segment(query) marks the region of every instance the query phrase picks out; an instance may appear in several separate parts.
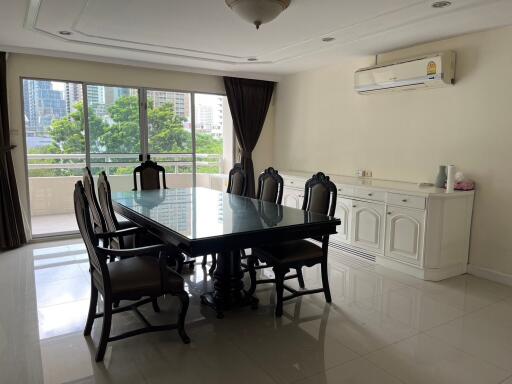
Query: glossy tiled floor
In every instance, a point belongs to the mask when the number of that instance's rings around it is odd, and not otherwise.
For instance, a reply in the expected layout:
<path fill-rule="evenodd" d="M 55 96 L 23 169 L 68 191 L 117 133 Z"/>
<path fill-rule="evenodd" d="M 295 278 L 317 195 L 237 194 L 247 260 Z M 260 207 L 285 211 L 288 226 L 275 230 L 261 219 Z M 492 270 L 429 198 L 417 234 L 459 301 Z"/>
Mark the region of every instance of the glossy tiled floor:
<path fill-rule="evenodd" d="M 512 383 L 512 288 L 466 275 L 438 283 L 426 282 L 332 251 L 330 273 L 333 304 L 327 306 L 321 294 L 302 298 L 286 303 L 284 316 L 277 321 L 272 315 L 274 298 L 271 286 L 259 286 L 260 309 L 253 311 L 247 308 L 226 313 L 226 319 L 218 320 L 210 310 L 201 306 L 197 297 L 212 284 L 199 265 L 186 277 L 191 303 L 188 318 L 188 332 L 192 339 L 191 345 L 183 345 L 175 332 L 148 334 L 109 344 L 104 363 L 96 364 L 92 358 L 102 322 L 97 320 L 91 340 L 82 336 L 89 295 L 87 260 L 83 245 L 77 241 L 32 244 L 16 251 L 0 254 L 0 383 L 245 383 L 430 383 Z M 173 321 L 176 315 L 173 297 L 160 300 L 163 311 L 155 315 L 150 307 L 142 309 L 151 320 L 158 323 Z M 130 312 L 114 316 L 113 333 L 140 325 Z M 319 269 L 305 270 L 306 284 L 311 287 L 320 284 Z"/>

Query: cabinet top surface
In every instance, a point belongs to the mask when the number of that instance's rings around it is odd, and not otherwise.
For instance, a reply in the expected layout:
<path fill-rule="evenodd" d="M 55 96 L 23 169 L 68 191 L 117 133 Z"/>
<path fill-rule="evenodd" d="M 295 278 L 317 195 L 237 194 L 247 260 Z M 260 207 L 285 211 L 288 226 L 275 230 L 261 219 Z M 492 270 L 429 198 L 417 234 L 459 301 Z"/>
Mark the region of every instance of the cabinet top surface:
<path fill-rule="evenodd" d="M 451 193 L 447 193 L 445 189 L 431 186 L 423 187 L 416 183 L 400 181 L 395 181 L 373 178 L 368 178 L 342 175 L 328 174 L 332 181 L 339 187 L 344 185 L 351 186 L 364 187 L 399 193 L 407 193 L 425 196 L 433 195 L 438 196 L 453 196 L 472 195 L 475 191 L 455 191 Z M 281 174 L 284 177 L 296 178 L 306 180 L 310 178 L 314 173 L 297 171 L 282 171 Z"/>

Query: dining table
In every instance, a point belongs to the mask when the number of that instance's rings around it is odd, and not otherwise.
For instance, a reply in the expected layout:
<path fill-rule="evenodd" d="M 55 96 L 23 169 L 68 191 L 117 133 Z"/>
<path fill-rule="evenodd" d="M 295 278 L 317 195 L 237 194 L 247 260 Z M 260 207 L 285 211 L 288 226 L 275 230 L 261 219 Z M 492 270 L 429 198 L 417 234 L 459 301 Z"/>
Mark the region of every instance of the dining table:
<path fill-rule="evenodd" d="M 339 219 L 322 214 L 201 187 L 190 187 L 140 191 L 112 192 L 113 207 L 116 212 L 142 227 L 176 251 L 193 258 L 217 253 L 217 265 L 213 275 L 213 291 L 201 294 L 201 301 L 215 310 L 218 318 L 223 318 L 225 310 L 246 305 L 257 307 L 258 300 L 244 290 L 241 250 L 293 240 L 315 238 L 336 233 L 336 228 L 340 223 Z"/>

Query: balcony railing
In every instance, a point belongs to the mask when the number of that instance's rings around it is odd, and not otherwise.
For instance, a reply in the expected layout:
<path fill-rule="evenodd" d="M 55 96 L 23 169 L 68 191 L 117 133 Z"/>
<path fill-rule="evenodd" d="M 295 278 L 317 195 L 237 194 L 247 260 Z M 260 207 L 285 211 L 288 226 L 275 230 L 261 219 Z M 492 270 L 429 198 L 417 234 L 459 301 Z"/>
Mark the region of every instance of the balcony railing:
<path fill-rule="evenodd" d="M 64 170 L 68 171 L 69 175 L 79 175 L 82 171 L 76 172 L 86 166 L 86 154 L 27 154 L 28 163 L 29 177 L 39 177 L 66 176 L 59 173 Z M 139 163 L 138 158 L 138 154 L 90 154 L 91 167 L 96 168 L 100 168 L 106 172 L 108 176 L 112 175 L 127 174 L 127 168 L 133 169 Z M 192 173 L 193 157 L 193 153 L 173 153 L 171 154 L 152 154 L 152 159 L 156 161 L 165 167 L 167 173 Z M 196 154 L 196 168 L 198 173 L 223 173 L 223 160 L 221 155 L 217 154 Z"/>

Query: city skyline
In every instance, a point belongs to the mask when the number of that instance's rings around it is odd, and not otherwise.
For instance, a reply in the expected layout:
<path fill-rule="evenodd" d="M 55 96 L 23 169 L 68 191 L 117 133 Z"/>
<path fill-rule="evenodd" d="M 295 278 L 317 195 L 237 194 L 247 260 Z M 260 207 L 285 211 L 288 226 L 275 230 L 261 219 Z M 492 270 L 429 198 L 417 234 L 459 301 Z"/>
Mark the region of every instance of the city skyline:
<path fill-rule="evenodd" d="M 78 103 L 83 101 L 83 87 L 81 83 L 23 79 L 24 114 L 25 126 L 28 147 L 33 148 L 47 145 L 52 143 L 48 132 L 53 120 L 65 118 L 74 111 L 74 106 Z M 222 138 L 225 119 L 225 109 L 228 108 L 225 96 L 205 94 L 195 94 L 195 122 L 197 131 L 209 133 L 218 138 Z M 117 87 L 98 85 L 87 85 L 87 99 L 89 108 L 94 108 L 95 113 L 107 123 L 112 123 L 107 109 L 123 96 L 138 96 L 139 92 L 138 88 Z M 153 101 L 153 108 L 158 108 L 166 104 L 172 104 L 175 113 L 183 119 L 183 126 L 186 130 L 191 131 L 191 94 L 186 92 L 177 92 L 157 90 L 147 90 L 147 99 Z"/>

